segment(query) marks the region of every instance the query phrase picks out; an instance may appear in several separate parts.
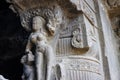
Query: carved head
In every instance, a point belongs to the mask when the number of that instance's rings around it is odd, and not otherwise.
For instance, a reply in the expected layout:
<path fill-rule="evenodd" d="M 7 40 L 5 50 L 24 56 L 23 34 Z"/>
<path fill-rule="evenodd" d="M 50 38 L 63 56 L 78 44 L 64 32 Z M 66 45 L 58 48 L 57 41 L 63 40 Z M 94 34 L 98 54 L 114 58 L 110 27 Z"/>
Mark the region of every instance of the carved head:
<path fill-rule="evenodd" d="M 45 27 L 45 22 L 44 18 L 43 18 L 40 16 L 36 16 L 34 17 L 33 17 L 32 30 L 35 31 L 43 29 L 44 25 Z"/>

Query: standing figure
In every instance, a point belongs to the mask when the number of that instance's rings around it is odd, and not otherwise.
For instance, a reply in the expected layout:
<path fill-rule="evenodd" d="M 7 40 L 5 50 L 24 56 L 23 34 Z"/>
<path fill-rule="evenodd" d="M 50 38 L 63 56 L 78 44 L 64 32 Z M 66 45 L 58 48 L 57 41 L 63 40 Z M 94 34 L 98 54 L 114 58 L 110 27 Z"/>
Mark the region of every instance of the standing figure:
<path fill-rule="evenodd" d="M 51 78 L 53 70 L 52 70 L 54 66 L 55 62 L 54 63 L 55 59 L 55 58 L 52 47 L 51 46 L 47 44 L 46 33 L 43 31 L 45 26 L 45 21 L 42 17 L 38 16 L 37 16 L 33 18 L 32 33 L 30 34 L 26 48 L 26 53 L 32 53 L 30 52 L 34 53 L 35 55 L 35 64 L 36 68 L 37 80 L 51 80 Z M 33 47 L 35 47 L 35 52 L 31 52 L 34 51 L 32 49 L 32 48 Z"/>

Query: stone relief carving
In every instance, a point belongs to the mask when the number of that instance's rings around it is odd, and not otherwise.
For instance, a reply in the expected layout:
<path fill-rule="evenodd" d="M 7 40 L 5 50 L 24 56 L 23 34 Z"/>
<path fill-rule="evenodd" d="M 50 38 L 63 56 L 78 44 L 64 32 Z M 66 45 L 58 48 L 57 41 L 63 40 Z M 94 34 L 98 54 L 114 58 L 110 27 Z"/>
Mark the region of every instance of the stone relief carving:
<path fill-rule="evenodd" d="M 83 48 L 84 46 L 82 44 L 83 40 L 82 42 L 80 31 L 80 28 L 78 28 L 74 30 L 73 33 L 73 37 L 71 42 L 73 47 L 78 48 Z"/>
<path fill-rule="evenodd" d="M 41 16 L 45 18 L 46 19 L 46 23 L 47 22 L 51 25 L 52 25 L 53 28 L 55 26 L 53 25 L 52 24 L 54 19 L 55 22 L 55 16 L 53 10 L 44 8 L 34 8 L 36 9 L 31 9 L 27 11 L 20 15 L 21 17 L 20 16 L 21 20 L 21 23 L 23 27 L 27 28 L 27 30 L 30 30 L 31 28 L 32 23 L 31 25 L 32 17 L 37 16 Z M 49 19 L 49 20 L 48 21 L 48 19 Z"/>
<path fill-rule="evenodd" d="M 74 19 L 73 23 L 75 24 L 73 25 L 72 26 L 72 33 L 73 39 L 72 37 L 72 42 L 74 42 L 77 44 L 75 45 L 79 45 L 75 47 L 80 49 L 81 47 L 81 49 L 90 47 L 88 45 L 87 37 L 86 28 L 85 21 L 83 15 L 79 15 L 79 17 L 75 19 Z M 75 41 L 75 39 L 76 39 L 76 40 Z M 73 44 L 74 43 L 72 43 L 72 44 Z M 73 45 L 73 47 L 74 47 L 74 46 Z M 79 47 L 78 48 L 78 46 L 79 46 Z"/>
<path fill-rule="evenodd" d="M 117 38 L 117 42 L 119 45 L 118 44 L 119 48 L 120 51 L 120 16 L 118 15 L 119 16 L 114 16 L 111 20 L 113 29 L 115 33 L 115 37 Z"/>
<path fill-rule="evenodd" d="M 49 20 L 47 26 L 47 28 L 51 35 L 54 35 L 56 30 L 56 28 L 59 23 L 58 21 L 57 23 L 57 19 L 52 19 L 54 20 Z"/>
<path fill-rule="evenodd" d="M 75 54 L 77 55 L 85 53 L 88 51 L 89 47 L 87 43 L 87 38 L 86 31 L 85 27 L 86 27 L 84 20 L 83 15 L 79 15 L 79 17 L 71 19 L 68 20 L 65 26 L 64 28 L 63 26 L 63 30 L 61 27 L 60 37 L 58 41 L 57 48 L 56 52 L 58 56 L 62 56 L 65 55 L 63 56 L 74 54 L 75 56 Z"/>
<path fill-rule="evenodd" d="M 63 58 L 63 60 L 62 64 L 64 64 L 64 67 L 66 71 L 65 75 L 68 75 L 64 77 L 69 80 L 75 80 L 73 79 L 78 80 L 90 80 L 88 79 L 93 80 L 103 80 L 102 77 L 102 72 L 101 71 L 102 67 L 99 65 L 101 65 L 99 60 L 96 59 L 91 57 L 77 56 L 70 56 L 66 58 Z M 90 76 L 93 75 L 97 77 Z M 85 75 L 83 78 L 84 73 Z M 61 73 L 63 74 L 62 71 Z"/>
<path fill-rule="evenodd" d="M 54 7 L 56 8 L 50 8 L 52 7 L 48 8 L 40 7 L 41 8 L 30 9 L 20 14 L 21 23 L 24 28 L 29 31 L 31 31 L 32 23 L 31 25 L 32 17 L 36 16 L 40 16 L 44 17 L 44 18 L 46 21 L 45 27 L 46 27 L 45 31 L 48 31 L 48 35 L 54 36 L 53 35 L 55 34 L 56 28 L 58 28 L 62 21 L 61 16 L 62 18 L 62 10 L 60 13 L 59 9 L 60 10 L 59 6 Z"/>
<path fill-rule="evenodd" d="M 34 55 L 31 53 L 29 53 L 25 55 L 21 58 L 21 62 L 23 65 L 23 71 L 24 71 L 22 76 L 22 80 L 35 80 L 35 73 L 34 60 Z"/>
<path fill-rule="evenodd" d="M 106 1 L 110 7 L 116 7 L 120 6 L 120 0 L 108 0 Z"/>
<path fill-rule="evenodd" d="M 92 63 L 89 61 L 83 61 L 79 62 L 79 64 L 71 64 L 69 65 L 69 69 L 74 70 L 80 70 L 83 71 L 81 70 L 88 71 L 92 71 L 90 72 L 101 74 L 100 69 L 99 63 Z"/>
<path fill-rule="evenodd" d="M 112 20 L 112 24 L 114 32 L 115 32 L 117 37 L 120 38 L 120 16 L 115 16 L 117 17 L 113 17 Z"/>
<path fill-rule="evenodd" d="M 94 5 L 95 1 L 93 0 L 83 0 L 83 2 L 84 2 L 90 7 L 93 12 L 97 11 L 95 9 L 95 3 Z"/>
<path fill-rule="evenodd" d="M 94 24 L 95 24 L 95 12 L 96 14 L 95 10 L 91 9 L 92 8 L 88 6 L 90 5 L 86 5 L 88 4 L 84 1 L 82 2 L 83 4 L 82 5 L 83 13 L 84 13 L 86 17 L 89 17 L 87 18 L 91 20 L 90 21 Z"/>
<path fill-rule="evenodd" d="M 54 63 L 55 59 L 53 58 L 55 58 L 53 50 L 51 46 L 47 44 L 46 34 L 43 30 L 43 29 L 45 25 L 45 19 L 40 16 L 35 16 L 34 18 L 33 16 L 33 21 L 32 25 L 33 23 L 32 28 L 32 32 L 28 40 L 28 43 L 26 47 L 26 51 L 27 53 L 31 53 L 31 52 L 35 54 L 35 64 L 37 75 L 37 80 L 43 80 L 46 78 L 44 77 L 48 78 L 45 80 L 52 80 L 50 79 L 52 74 L 53 74 L 53 69 L 55 62 Z M 32 48 L 34 44 L 35 46 L 35 52 L 36 53 L 32 52 Z M 46 73 L 46 76 L 45 75 Z"/>
<path fill-rule="evenodd" d="M 55 41 L 57 42 L 58 40 L 58 46 L 57 44 L 58 50 L 54 49 L 57 52 L 57 57 L 61 57 L 59 55 L 61 55 L 63 60 L 64 56 L 65 57 L 76 55 L 80 58 L 80 56 L 88 57 L 89 56 L 95 58 L 93 55 L 96 54 L 97 51 L 95 50 L 96 48 L 88 50 L 88 42 L 86 34 L 86 25 L 83 14 L 85 14 L 94 25 L 95 21 L 95 18 L 94 20 L 95 14 L 94 6 L 90 7 L 93 3 L 88 5 L 88 0 L 81 0 L 84 1 L 82 7 L 83 13 L 80 13 L 76 8 L 76 4 L 75 6 L 71 3 L 75 1 L 67 0 L 69 1 L 63 0 L 57 0 L 57 4 L 62 9 L 60 13 L 60 9 L 55 8 L 56 6 L 52 7 L 54 6 L 47 7 L 44 4 L 48 2 L 48 0 L 43 1 L 43 6 L 39 1 L 39 0 L 36 0 L 35 3 L 38 2 L 36 6 L 31 3 L 29 5 L 31 4 L 32 7 L 24 5 L 23 3 L 19 3 L 21 2 L 25 2 L 22 0 L 17 0 L 19 5 L 18 6 L 22 7 L 23 10 L 19 13 L 20 15 L 21 22 L 24 28 L 26 28 L 26 30 L 32 31 L 32 32 L 29 37 L 27 46 L 26 47 L 26 53 L 31 53 L 35 55 L 35 63 L 34 67 L 36 67 L 37 79 L 38 80 L 42 79 L 44 80 L 45 78 L 48 80 L 54 80 L 50 77 L 53 76 L 55 59 L 53 50 L 54 47 L 49 44 L 49 39 L 48 41 L 49 36 L 49 32 L 53 37 L 56 37 L 55 32 L 58 33 L 57 38 Z M 90 74 L 97 76 L 100 74 L 99 68 L 101 64 L 97 63 L 98 62 L 92 63 L 95 61 L 91 61 L 91 63 L 89 58 L 80 62 L 78 58 L 75 59 L 71 59 L 71 61 L 69 61 L 74 63 L 69 63 L 69 65 L 68 66 L 68 61 L 63 61 L 67 63 L 67 68 L 68 71 L 60 71 L 62 72 L 60 73 L 65 72 L 68 74 L 63 76 L 68 77 L 68 78 L 64 80 L 81 80 L 79 79 L 83 77 L 85 78 L 81 79 L 82 80 L 88 80 L 90 76 L 92 79 L 90 80 L 98 80 L 89 75 Z M 60 24 L 58 30 L 56 30 L 56 26 L 57 28 L 59 23 Z M 86 53 L 86 52 L 88 53 L 85 55 L 81 55 L 81 53 Z M 60 77 L 62 76 L 58 75 L 58 79 L 62 79 Z M 81 3 L 77 3 L 79 7 L 80 5 L 81 7 Z M 93 52 L 92 56 L 87 54 L 89 54 Z M 84 47 L 87 47 L 87 49 L 83 50 Z M 28 0 L 27 0 L 26 1 L 28 5 L 29 2 Z M 91 35 L 94 34 L 90 32 L 89 34 Z M 66 65 L 66 64 L 61 64 L 62 66 Z M 30 2 L 34 2 L 33 0 L 29 0 L 31 1 Z M 62 14 L 62 10 L 64 13 L 65 14 Z M 33 48 L 35 47 L 35 52 Z M 92 1 L 94 0 L 90 0 L 89 2 Z M 74 64 L 77 63 L 78 61 L 78 64 Z M 65 70 L 66 68 L 62 69 Z M 30 22 L 34 21 L 33 22 L 33 23 Z M 16 0 L 11 0 L 14 1 Z M 75 3 L 77 2 L 76 0 Z M 80 2 L 82 1 L 77 1 Z M 98 74 L 93 74 L 96 73 Z M 82 74 L 83 76 L 80 75 Z M 86 76 L 87 73 L 87 78 Z M 53 0 L 49 0 L 51 1 Z M 25 6 L 25 10 L 24 8 Z"/>
<path fill-rule="evenodd" d="M 55 69 L 56 67 L 56 80 L 66 80 L 66 71 L 65 66 L 61 63 L 57 64 L 56 63 Z"/>

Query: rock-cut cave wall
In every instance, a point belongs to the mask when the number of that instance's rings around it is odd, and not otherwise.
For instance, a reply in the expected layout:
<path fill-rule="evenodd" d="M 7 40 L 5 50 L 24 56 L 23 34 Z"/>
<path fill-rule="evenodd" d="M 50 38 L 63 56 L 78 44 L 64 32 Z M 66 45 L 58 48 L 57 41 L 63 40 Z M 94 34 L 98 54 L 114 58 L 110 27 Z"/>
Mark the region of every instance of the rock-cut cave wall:
<path fill-rule="evenodd" d="M 13 12 L 13 11 L 9 9 L 9 4 L 4 1 L 6 0 L 0 0 L 0 74 L 7 78 L 11 80 L 21 80 L 22 70 L 22 64 L 20 63 L 20 59 L 21 57 L 24 53 L 25 46 L 27 38 L 28 33 L 22 28 L 20 23 L 19 16 L 18 16 L 14 13 Z"/>
<path fill-rule="evenodd" d="M 90 13 L 83 9 L 83 11 L 82 13 L 78 11 L 77 10 L 76 8 L 70 1 L 76 2 L 80 0 L 44 0 L 49 2 L 50 1 L 58 1 L 59 5 L 62 9 L 64 8 L 63 12 L 66 14 L 64 15 L 70 18 L 73 18 L 77 16 L 80 14 L 84 15 L 85 19 L 87 23 L 89 22 L 92 23 L 88 17 L 92 17 L 90 16 L 86 16 L 87 13 L 91 15 L 91 14 L 93 15 L 92 18 L 94 18 L 94 12 L 98 12 L 100 14 L 95 13 L 96 17 L 100 17 L 99 18 L 94 20 L 96 20 L 97 28 L 96 26 L 92 24 L 92 26 L 96 27 L 96 34 L 97 33 L 95 37 L 97 36 L 99 49 L 100 55 L 103 55 L 101 60 L 103 63 L 104 72 L 105 76 L 105 80 L 120 80 L 119 76 L 120 70 L 119 65 L 120 67 L 120 55 L 119 53 L 120 49 L 119 45 L 120 41 L 119 35 L 120 27 L 119 25 L 120 21 L 120 9 L 120 0 L 94 0 L 93 1 L 98 2 L 97 1 L 101 4 L 95 6 L 95 7 L 99 6 L 99 9 L 96 11 L 93 10 L 93 13 Z M 18 14 L 16 14 L 10 9 L 9 8 L 10 4 L 8 3 L 4 1 L 6 0 L 0 0 L 0 75 L 2 75 L 10 80 L 21 80 L 21 76 L 23 72 L 22 67 L 23 67 L 21 63 L 20 64 L 20 60 L 24 53 L 25 45 L 26 45 L 29 33 L 30 32 L 26 32 L 21 25 L 20 21 L 20 17 L 18 15 L 20 11 L 18 9 Z M 24 7 L 29 7 L 25 9 L 26 10 L 30 7 L 30 8 L 35 7 L 31 5 L 23 6 L 25 5 L 21 3 L 21 4 L 23 8 L 19 7 L 21 9 L 19 9 L 24 11 L 24 9 Z M 88 6 L 89 1 L 92 1 L 92 0 L 82 0 L 80 1 L 85 1 L 87 4 Z M 16 0 L 16 2 L 15 4 L 13 3 L 10 3 L 14 5 L 17 4 L 19 4 L 19 0 Z M 35 1 L 33 0 L 26 0 L 26 4 L 28 4 L 27 1 L 30 3 L 32 3 L 29 1 Z M 97 29 L 99 29 L 99 25 L 100 27 L 101 25 L 100 29 L 103 31 L 99 32 Z M 9 1 L 7 2 L 12 1 L 14 2 L 15 0 L 8 0 Z M 116 34 L 114 34 L 113 30 L 114 30 Z M 66 4 L 61 4 L 63 3 L 68 3 Z M 16 7 L 14 8 L 17 9 L 18 7 Z M 22 1 L 24 2 L 24 0 L 21 0 Z M 38 0 L 35 2 L 40 1 Z M 85 7 L 84 5 L 81 6 Z M 105 58 L 106 60 L 106 61 L 104 60 Z M 71 7 L 69 6 L 72 5 Z M 82 8 L 77 8 L 80 9 Z M 107 3 L 108 1 L 108 5 Z M 88 18 L 88 22 L 87 21 Z M 115 25 L 114 23 L 115 21 Z M 116 37 L 117 35 L 117 39 Z M 103 58 L 103 62 L 102 60 Z M 107 78 L 106 76 L 107 74 Z"/>

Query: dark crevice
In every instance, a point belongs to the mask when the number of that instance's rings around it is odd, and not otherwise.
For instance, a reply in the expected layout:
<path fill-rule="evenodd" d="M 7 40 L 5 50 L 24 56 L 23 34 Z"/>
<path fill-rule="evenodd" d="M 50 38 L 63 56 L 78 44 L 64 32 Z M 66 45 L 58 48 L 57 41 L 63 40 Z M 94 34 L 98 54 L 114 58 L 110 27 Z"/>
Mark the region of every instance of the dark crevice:
<path fill-rule="evenodd" d="M 13 11 L 9 9 L 9 4 L 4 0 L 0 0 L 0 74 L 4 76 L 4 77 L 9 79 L 10 80 L 21 80 L 22 70 L 22 64 L 20 63 L 20 59 L 24 53 L 24 51 L 27 40 L 29 33 L 24 30 L 21 25 L 20 22 L 19 16 L 16 15 L 18 14 L 13 13 Z"/>

